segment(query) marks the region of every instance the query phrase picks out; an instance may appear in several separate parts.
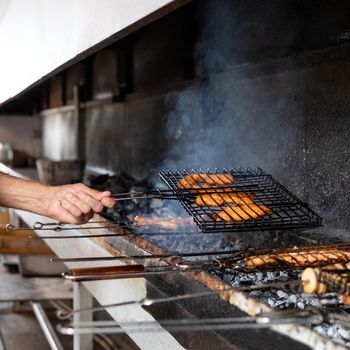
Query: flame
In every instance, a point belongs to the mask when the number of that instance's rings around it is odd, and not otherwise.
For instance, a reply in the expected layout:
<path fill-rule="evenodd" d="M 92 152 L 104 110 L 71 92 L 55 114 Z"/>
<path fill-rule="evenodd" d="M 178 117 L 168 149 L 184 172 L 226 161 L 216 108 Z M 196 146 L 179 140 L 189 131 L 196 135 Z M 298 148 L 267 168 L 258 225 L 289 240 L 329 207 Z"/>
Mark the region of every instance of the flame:
<path fill-rule="evenodd" d="M 194 223 L 193 218 L 189 217 L 187 218 L 168 216 L 169 217 L 149 216 L 135 216 L 134 221 L 134 225 L 138 227 L 141 226 L 157 226 L 161 227 L 165 229 L 172 230 L 178 229 L 180 226 L 185 225 L 191 224 L 192 226 Z"/>

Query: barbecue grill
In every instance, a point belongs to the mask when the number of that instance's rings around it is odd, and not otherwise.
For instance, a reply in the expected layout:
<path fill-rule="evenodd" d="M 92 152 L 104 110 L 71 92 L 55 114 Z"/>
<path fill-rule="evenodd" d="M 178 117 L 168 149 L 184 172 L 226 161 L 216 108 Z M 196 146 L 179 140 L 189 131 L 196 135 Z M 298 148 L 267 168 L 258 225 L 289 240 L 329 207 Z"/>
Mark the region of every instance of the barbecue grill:
<path fill-rule="evenodd" d="M 184 278 L 188 281 L 194 278 L 203 283 L 210 285 L 212 289 L 226 289 L 220 283 L 217 288 L 217 279 L 213 276 L 231 276 L 235 280 L 231 283 L 236 288 L 222 293 L 218 293 L 223 299 L 228 300 L 233 304 L 239 304 L 240 307 L 251 313 L 251 306 L 244 306 L 245 302 L 241 295 L 237 300 L 237 294 L 241 289 L 241 292 L 250 294 L 259 293 L 261 300 L 263 295 L 269 295 L 273 296 L 282 289 L 286 291 L 287 295 L 297 295 L 294 290 L 293 286 L 300 284 L 299 277 L 291 270 L 292 274 L 283 271 L 290 270 L 283 264 L 277 265 L 272 269 L 268 268 L 264 271 L 258 267 L 249 271 L 245 269 L 243 263 L 246 257 L 256 254 L 263 254 L 272 253 L 274 254 L 291 252 L 306 252 L 311 249 L 317 250 L 337 248 L 342 249 L 347 249 L 349 245 L 343 244 L 333 244 L 329 245 L 309 246 L 295 248 L 271 248 L 261 249 L 255 248 L 230 250 L 227 245 L 225 250 L 221 251 L 214 246 L 207 250 L 201 249 L 192 256 L 190 252 L 184 253 L 182 258 L 181 251 L 174 254 L 165 251 L 152 248 L 149 252 L 149 258 L 144 258 L 145 261 L 149 260 L 151 262 L 144 265 L 131 265 L 127 269 L 131 269 L 127 274 L 124 267 L 119 269 L 125 272 L 119 271 L 115 276 L 108 276 L 112 278 L 118 278 L 117 282 L 122 281 L 120 278 L 140 277 L 144 276 L 151 279 L 153 273 L 155 278 L 170 279 L 172 281 Z M 104 237 L 107 241 L 114 242 L 117 247 L 125 240 L 136 243 L 137 239 L 140 245 L 146 244 L 148 250 L 152 245 L 143 240 L 148 235 L 138 235 L 137 232 L 131 232 L 122 227 L 117 228 L 113 227 L 112 228 L 100 220 L 93 219 L 98 222 L 85 225 L 93 228 L 84 227 L 80 235 L 70 234 L 69 236 L 77 238 L 81 237 L 96 236 Z M 181 236 L 177 233 L 162 231 L 160 232 L 150 232 L 152 237 L 155 233 L 162 239 L 167 239 L 169 235 L 175 237 L 181 237 L 181 240 L 175 239 L 179 242 L 191 236 L 195 237 L 200 233 L 189 234 L 183 231 Z M 56 228 L 55 224 L 45 221 L 36 224 L 37 219 L 30 224 L 38 228 L 38 233 L 41 234 L 41 228 Z M 106 275 L 102 273 L 92 274 L 97 271 L 92 271 L 86 275 L 81 275 L 92 279 L 105 279 Z M 80 273 L 85 273 L 84 268 L 83 261 L 79 262 L 79 259 L 75 258 L 67 264 L 73 263 L 80 265 Z M 65 239 L 52 239 L 50 244 L 65 244 Z M 234 259 L 226 262 L 231 268 L 225 269 L 224 262 L 227 255 Z M 79 230 L 79 227 L 72 225 L 62 226 L 68 229 Z M 278 277 L 281 272 L 283 276 L 288 276 L 290 283 Z M 213 235 L 206 233 L 202 234 L 205 243 L 205 237 L 216 237 L 217 234 Z M 266 276 L 267 280 L 262 280 L 261 282 L 257 279 L 260 274 Z M 136 260 L 143 260 L 128 252 L 130 260 L 134 256 Z M 99 234 L 94 235 L 96 230 L 95 226 L 101 226 Z M 254 289 L 254 285 L 265 284 L 267 288 L 260 287 Z M 237 233 L 225 232 L 228 237 L 235 236 Z M 208 254 L 209 259 L 204 261 L 201 254 Z M 146 272 L 153 266 L 157 267 L 157 271 Z M 63 258 L 67 254 L 65 250 L 58 255 Z M 257 235 L 248 232 L 244 235 L 253 237 Z M 336 299 L 331 305 L 341 305 Z M 240 269 L 232 269 L 232 264 L 234 264 Z M 91 261 L 98 261 L 96 257 L 92 257 Z M 111 222 L 112 226 L 117 225 L 117 222 Z M 138 276 L 133 274 L 133 269 L 135 269 Z M 193 266 L 185 266 L 185 264 L 191 265 L 193 257 Z M 184 281 L 179 285 L 187 285 Z M 75 280 L 79 280 L 79 275 L 77 275 Z M 129 257 L 125 254 L 125 261 Z M 247 284 L 247 278 L 251 282 Z M 80 240 L 71 239 L 75 242 Z M 193 292 L 188 291 L 188 293 L 193 294 Z M 292 334 L 289 329 L 288 334 Z M 305 329 L 304 334 L 308 334 Z M 261 306 L 257 307 L 260 311 Z M 282 230 L 288 233 L 288 230 Z M 120 223 L 124 223 L 122 219 Z M 198 259 L 196 267 L 196 259 Z M 203 275 L 202 271 L 206 271 Z M 91 282 L 83 282 L 88 284 Z M 296 296 L 297 300 L 300 297 Z M 296 305 L 291 306 L 296 308 Z M 299 237 L 294 235 L 292 237 Z M 225 279 L 229 281 L 228 277 Z M 213 317 L 218 316 L 214 314 Z M 46 229 L 43 233 L 47 232 Z"/>
<path fill-rule="evenodd" d="M 31 239 L 43 239 L 67 266 L 66 279 L 73 281 L 75 291 L 88 291 L 120 323 L 129 326 L 130 335 L 139 347 L 149 350 L 178 349 L 201 349 L 273 348 L 296 349 L 298 344 L 286 337 L 278 343 L 275 333 L 249 331 L 216 333 L 217 342 L 206 342 L 207 333 L 177 335 L 176 318 L 186 324 L 185 332 L 202 327 L 225 326 L 231 321 L 239 328 L 244 327 L 235 316 L 234 305 L 255 318 L 275 310 L 276 321 L 265 324 L 294 339 L 319 350 L 328 350 L 350 344 L 349 319 L 346 303 L 349 292 L 348 269 L 332 268 L 331 264 L 349 264 L 350 246 L 348 204 L 350 198 L 348 150 L 349 142 L 349 38 L 347 27 L 350 6 L 336 6 L 331 2 L 270 2 L 268 14 L 261 2 L 225 1 L 220 7 L 214 0 L 192 2 L 167 18 L 157 20 L 165 11 L 164 6 L 151 16 L 153 24 L 128 36 L 146 20 L 141 19 L 93 46 L 62 65 L 50 69 L 56 77 L 19 96 L 5 111 L 28 100 L 28 114 L 40 115 L 42 133 L 30 132 L 26 134 L 42 135 L 42 156 L 58 160 L 62 155 L 72 158 L 86 158 L 88 176 L 93 176 L 90 186 L 99 190 L 109 190 L 118 202 L 117 208 L 103 213 L 108 222 L 97 216 L 94 221 L 80 227 L 49 222 L 20 213 L 33 232 Z M 174 332 L 157 344 L 153 333 L 143 338 L 132 331 L 133 325 L 123 315 L 138 317 L 145 309 L 149 314 L 134 328 L 144 333 L 152 328 L 147 318 L 150 314 Z M 305 268 L 314 273 L 317 285 L 323 284 L 333 292 L 307 294 L 301 277 Z M 81 319 L 77 319 L 64 330 L 71 333 L 92 332 L 91 327 L 104 333 L 113 323 L 104 327 L 91 323 L 85 327 Z M 175 218 L 170 225 L 138 224 L 136 218 Z M 78 300 L 69 316 L 85 316 L 93 306 Z M 265 171 L 259 168 L 213 168 L 222 164 L 261 166 Z M 150 181 L 160 167 L 160 187 L 155 189 Z M 9 231 L 20 229 L 20 223 L 12 222 Z M 184 314 L 170 314 L 178 305 Z M 182 208 L 188 218 L 182 218 L 177 210 Z M 140 308 L 134 314 L 124 306 Z M 277 327 L 290 319 L 296 323 Z M 186 1 L 168 3 L 172 8 Z M 204 301 L 200 295 L 213 292 Z M 291 309 L 293 316 L 279 309 Z M 309 316 L 317 320 L 309 324 Z M 79 334 L 74 341 L 80 343 Z"/>

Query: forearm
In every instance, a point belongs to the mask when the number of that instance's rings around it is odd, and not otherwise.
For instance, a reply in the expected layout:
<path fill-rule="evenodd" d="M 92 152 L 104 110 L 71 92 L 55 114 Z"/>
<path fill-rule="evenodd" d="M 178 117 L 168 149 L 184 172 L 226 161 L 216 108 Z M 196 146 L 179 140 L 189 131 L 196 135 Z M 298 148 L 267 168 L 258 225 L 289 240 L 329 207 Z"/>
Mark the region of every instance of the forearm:
<path fill-rule="evenodd" d="M 80 224 L 87 222 L 93 216 L 94 212 L 101 212 L 105 206 L 111 208 L 115 205 L 115 200 L 109 191 L 100 192 L 90 188 L 81 183 L 58 186 L 49 186 L 36 182 L 13 177 L 0 172 L 0 206 L 8 207 L 30 211 L 43 216 L 48 216 L 58 221 L 67 223 Z"/>
<path fill-rule="evenodd" d="M 0 172 L 0 205 L 2 206 L 31 211 L 38 214 L 45 215 L 47 214 L 48 204 L 49 196 L 50 198 L 51 187 L 40 183 L 18 178 L 10 176 Z"/>

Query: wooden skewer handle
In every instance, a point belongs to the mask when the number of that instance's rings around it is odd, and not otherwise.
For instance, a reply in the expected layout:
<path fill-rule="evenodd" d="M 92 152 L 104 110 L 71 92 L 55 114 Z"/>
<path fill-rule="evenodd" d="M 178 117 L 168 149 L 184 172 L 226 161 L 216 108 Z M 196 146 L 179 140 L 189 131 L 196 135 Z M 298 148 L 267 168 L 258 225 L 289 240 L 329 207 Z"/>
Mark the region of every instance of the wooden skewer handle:
<path fill-rule="evenodd" d="M 141 273 L 146 271 L 145 266 L 141 265 L 127 265 L 123 266 L 109 266 L 105 267 L 87 268 L 77 268 L 69 270 L 68 272 L 70 275 L 75 277 L 93 275 L 100 275 L 102 279 L 108 279 L 108 275 L 113 275 L 113 279 L 119 278 L 114 275 L 122 274 L 120 275 L 131 273 Z M 119 277 L 123 279 L 123 276 Z"/>

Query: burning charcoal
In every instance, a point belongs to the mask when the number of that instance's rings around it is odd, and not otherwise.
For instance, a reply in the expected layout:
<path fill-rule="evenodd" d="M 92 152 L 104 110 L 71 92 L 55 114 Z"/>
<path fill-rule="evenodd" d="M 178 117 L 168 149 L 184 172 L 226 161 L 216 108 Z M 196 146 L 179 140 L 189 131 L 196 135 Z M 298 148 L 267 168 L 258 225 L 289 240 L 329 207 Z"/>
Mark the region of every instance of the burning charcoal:
<path fill-rule="evenodd" d="M 107 174 L 103 175 L 95 176 L 91 176 L 89 179 L 91 187 L 100 190 L 109 190 L 115 193 L 122 193 L 127 192 L 130 187 L 137 181 L 125 173 L 121 172 L 116 175 L 112 176 Z"/>
<path fill-rule="evenodd" d="M 262 296 L 263 292 L 256 290 L 257 291 L 252 291 L 249 295 L 250 297 L 254 297 L 258 299 L 259 298 Z"/>
<path fill-rule="evenodd" d="M 280 307 L 285 306 L 287 305 L 286 301 L 275 301 L 275 304 L 271 306 L 277 307 L 276 308 Z"/>
<path fill-rule="evenodd" d="M 103 174 L 105 175 L 94 176 L 90 176 L 88 179 L 90 183 L 90 186 L 97 189 L 99 188 L 103 188 L 107 182 L 110 177 L 108 174 Z"/>
<path fill-rule="evenodd" d="M 267 301 L 268 305 L 272 307 L 275 307 L 276 305 L 276 300 L 273 298 L 268 298 Z"/>
<path fill-rule="evenodd" d="M 279 291 L 278 289 L 277 294 L 279 298 L 283 298 L 287 297 L 288 294 L 280 290 Z"/>
<path fill-rule="evenodd" d="M 336 335 L 336 327 L 332 326 L 328 326 L 327 330 L 326 331 L 327 336 L 331 338 L 334 338 Z"/>
<path fill-rule="evenodd" d="M 350 331 L 345 329 L 341 327 L 339 327 L 338 330 L 339 333 L 342 338 L 345 339 L 349 340 L 350 336 Z"/>
<path fill-rule="evenodd" d="M 294 304 L 295 303 L 297 302 L 297 296 L 294 294 L 293 294 L 289 297 L 289 301 Z"/>
<path fill-rule="evenodd" d="M 299 301 L 297 304 L 297 306 L 298 308 L 303 310 L 305 308 L 305 304 L 303 302 Z"/>

